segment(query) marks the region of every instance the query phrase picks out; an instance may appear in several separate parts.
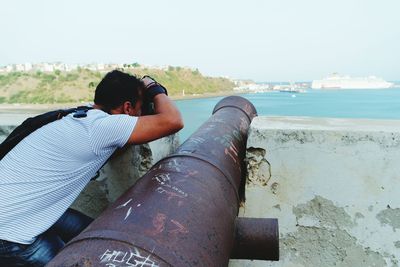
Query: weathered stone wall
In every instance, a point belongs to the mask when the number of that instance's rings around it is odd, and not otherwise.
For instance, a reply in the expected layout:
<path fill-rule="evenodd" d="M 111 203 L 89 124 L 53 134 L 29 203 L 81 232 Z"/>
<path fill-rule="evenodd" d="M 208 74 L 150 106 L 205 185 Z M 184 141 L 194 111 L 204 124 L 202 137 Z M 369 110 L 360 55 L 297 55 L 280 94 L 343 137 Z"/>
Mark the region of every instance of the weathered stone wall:
<path fill-rule="evenodd" d="M 247 146 L 248 176 L 246 194 L 247 198 L 245 206 L 240 210 L 240 215 L 246 217 L 263 217 L 278 218 L 280 227 L 280 245 L 281 261 L 275 262 L 231 260 L 230 267 L 257 266 L 304 266 L 308 267 L 335 266 L 399 266 L 400 254 L 400 121 L 387 121 L 303 118 L 295 117 L 258 117 L 252 122 Z"/>
<path fill-rule="evenodd" d="M 7 136 L 11 133 L 13 129 L 15 129 L 16 126 L 4 125 L 0 125 L 0 143 L 5 140 Z"/>
<path fill-rule="evenodd" d="M 89 183 L 85 189 L 73 204 L 72 208 L 80 211 L 94 218 L 98 216 L 109 204 L 113 202 L 129 188 L 154 165 L 157 161 L 170 154 L 178 147 L 179 143 L 178 135 L 176 134 L 146 144 L 129 147 L 124 153 L 114 158 L 110 159 L 108 163 L 99 171 L 99 177 Z"/>

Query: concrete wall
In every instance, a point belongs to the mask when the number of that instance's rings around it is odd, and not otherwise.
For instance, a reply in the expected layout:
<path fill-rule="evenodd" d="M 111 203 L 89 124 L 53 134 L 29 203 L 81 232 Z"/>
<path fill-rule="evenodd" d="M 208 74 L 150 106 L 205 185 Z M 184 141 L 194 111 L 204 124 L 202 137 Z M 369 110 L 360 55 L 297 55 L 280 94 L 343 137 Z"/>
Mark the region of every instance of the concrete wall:
<path fill-rule="evenodd" d="M 297 117 L 258 117 L 252 122 L 247 146 L 248 178 L 246 193 L 247 199 L 245 206 L 240 210 L 240 215 L 246 217 L 274 217 L 279 219 L 281 260 L 277 262 L 247 261 L 231 260 L 230 267 L 257 266 L 353 266 L 399 266 L 400 256 L 400 121 L 387 121 L 303 118 Z"/>
<path fill-rule="evenodd" d="M 269 266 L 273 267 L 328 266 L 400 266 L 400 121 L 345 120 L 339 119 L 317 119 L 289 117 L 258 117 L 252 122 L 247 146 L 248 178 L 246 193 L 247 199 L 245 206 L 240 210 L 240 216 L 249 217 L 274 217 L 279 219 L 281 260 L 277 262 L 231 260 L 229 267 Z M 95 217 L 130 186 L 158 160 L 172 152 L 178 145 L 177 136 L 171 136 L 145 145 L 131 147 L 121 156 L 112 160 L 101 169 L 99 179 L 90 183 L 74 204 L 75 208 L 91 216 Z M 0 141 L 2 130 L 5 136 L 13 127 L 0 127 Z"/>

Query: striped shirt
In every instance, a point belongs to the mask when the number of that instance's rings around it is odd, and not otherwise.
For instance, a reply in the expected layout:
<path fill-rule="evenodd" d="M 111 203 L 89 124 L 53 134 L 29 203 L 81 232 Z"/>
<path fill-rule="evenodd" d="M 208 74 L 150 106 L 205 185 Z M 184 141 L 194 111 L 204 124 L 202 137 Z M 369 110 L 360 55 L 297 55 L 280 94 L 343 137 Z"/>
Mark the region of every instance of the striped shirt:
<path fill-rule="evenodd" d="M 84 118 L 74 118 L 72 114 L 54 122 L 48 124 L 38 129 L 24 139 L 5 156 L 0 162 L 0 239 L 25 244 L 31 244 L 37 236 L 45 231 L 53 225 L 73 202 L 91 179 L 116 149 L 126 144 L 137 122 L 137 117 L 125 115 L 110 115 L 97 109 L 87 111 L 88 116 Z"/>

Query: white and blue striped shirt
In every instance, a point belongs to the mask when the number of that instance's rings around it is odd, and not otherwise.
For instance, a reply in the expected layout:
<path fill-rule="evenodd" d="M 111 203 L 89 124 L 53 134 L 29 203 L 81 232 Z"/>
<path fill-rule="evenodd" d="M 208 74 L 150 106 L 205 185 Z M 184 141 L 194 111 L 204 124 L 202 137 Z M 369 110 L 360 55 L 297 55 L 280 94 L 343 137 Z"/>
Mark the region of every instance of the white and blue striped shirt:
<path fill-rule="evenodd" d="M 72 114 L 54 122 L 48 124 L 37 130 L 25 138 L 0 161 L 0 239 L 25 244 L 31 244 L 37 236 L 51 227 L 72 203 L 99 169 L 118 147 L 125 146 L 137 122 L 137 117 L 125 115 L 110 115 L 100 110 L 94 109 L 87 112 L 88 116 L 84 118 L 74 118 Z"/>

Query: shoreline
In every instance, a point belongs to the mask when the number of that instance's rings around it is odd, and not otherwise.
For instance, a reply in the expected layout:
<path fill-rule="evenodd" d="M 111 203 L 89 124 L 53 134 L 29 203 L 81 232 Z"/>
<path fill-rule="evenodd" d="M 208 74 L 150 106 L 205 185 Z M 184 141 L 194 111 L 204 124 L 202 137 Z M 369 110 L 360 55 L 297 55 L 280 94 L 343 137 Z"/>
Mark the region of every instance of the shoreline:
<path fill-rule="evenodd" d="M 21 103 L 9 104 L 5 103 L 0 105 L 0 113 L 21 113 L 21 112 L 34 114 L 43 111 L 43 112 L 56 109 L 69 108 L 90 103 L 90 102 L 81 103 L 77 103 L 71 102 L 73 103 L 59 103 L 37 104 Z M 242 94 L 245 92 L 229 91 L 220 91 L 222 92 L 188 95 L 182 96 L 169 96 L 174 101 L 197 99 L 220 97 L 234 95 Z"/>
<path fill-rule="evenodd" d="M 171 96 L 171 99 L 175 101 L 184 100 L 197 99 L 201 99 L 218 97 L 222 97 L 226 96 L 237 95 L 246 93 L 245 91 L 241 92 L 235 91 L 220 91 L 222 92 L 209 93 L 199 94 L 180 96 Z"/>

